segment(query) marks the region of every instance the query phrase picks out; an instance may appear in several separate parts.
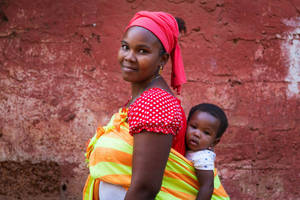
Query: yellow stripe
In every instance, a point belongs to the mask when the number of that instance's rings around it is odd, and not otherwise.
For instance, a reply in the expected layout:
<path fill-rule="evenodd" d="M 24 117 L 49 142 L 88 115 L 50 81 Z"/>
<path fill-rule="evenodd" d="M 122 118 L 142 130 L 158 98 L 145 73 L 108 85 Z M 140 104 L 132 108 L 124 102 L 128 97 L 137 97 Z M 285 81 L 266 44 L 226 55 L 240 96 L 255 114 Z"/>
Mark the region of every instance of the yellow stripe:
<path fill-rule="evenodd" d="M 91 178 L 90 176 L 86 183 L 83 196 L 84 200 L 93 200 L 93 192 L 96 198 L 98 191 L 97 186 L 99 180 L 114 184 L 121 185 L 127 189 L 130 185 L 132 169 L 133 138 L 129 133 L 129 128 L 128 123 L 125 122 L 126 113 L 122 113 L 121 111 L 113 116 L 108 125 L 99 130 L 96 134 L 99 137 L 93 137 L 89 145 L 90 154 L 89 150 L 86 155 L 90 155 L 90 163 L 89 162 Z M 199 185 L 192 163 L 189 161 L 182 155 L 173 149 L 171 149 L 163 179 L 161 190 L 157 195 L 156 200 L 165 200 L 169 199 L 176 200 L 182 200 L 195 199 L 198 191 Z M 228 200 L 229 198 L 221 183 L 215 169 L 215 186 L 212 200 Z"/>
<path fill-rule="evenodd" d="M 159 193 L 156 195 L 155 200 L 183 200 L 178 198 L 177 198 L 173 195 L 167 192 L 169 191 L 167 190 L 166 189 L 162 187 Z"/>
<path fill-rule="evenodd" d="M 119 174 L 130 175 L 132 167 L 120 164 L 109 162 L 102 162 L 95 165 L 96 166 L 91 166 L 90 169 L 90 173 L 92 177 L 92 178 L 97 179 L 95 178 L 100 178 L 104 176 L 111 175 Z"/>
<path fill-rule="evenodd" d="M 114 163 L 126 165 L 131 166 L 132 164 L 132 155 L 115 149 L 109 148 L 103 148 L 102 146 L 98 146 L 100 147 L 95 148 L 90 157 L 90 161 L 89 164 L 91 167 L 96 165 L 101 162 L 114 162 Z M 122 161 L 119 160 L 121 159 L 117 159 L 121 157 L 122 159 Z M 97 156 L 100 155 L 102 156 Z"/>
<path fill-rule="evenodd" d="M 189 176 L 182 174 L 174 172 L 169 172 L 167 169 L 164 174 L 164 176 L 175 179 L 180 180 L 184 182 L 194 188 L 197 189 L 199 188 L 199 184 L 197 180 L 196 178 L 196 180 Z"/>
<path fill-rule="evenodd" d="M 112 148 L 112 147 L 117 150 L 127 153 L 132 154 L 133 148 L 133 147 L 124 141 L 118 139 L 107 137 L 104 135 L 100 138 L 99 139 L 97 143 L 96 143 L 94 148 L 100 147 L 105 148 Z"/>
<path fill-rule="evenodd" d="M 182 180 L 168 177 L 163 177 L 162 187 L 169 188 L 175 191 L 175 190 L 180 192 L 194 194 L 192 193 L 196 194 L 197 189 L 196 189 L 188 184 Z"/>
<path fill-rule="evenodd" d="M 195 200 L 196 197 L 195 194 L 189 194 L 182 192 L 177 191 L 169 188 L 161 187 L 161 191 L 163 191 L 170 194 L 170 195 L 174 195 L 173 196 L 172 200 L 176 198 L 176 199 L 185 200 Z"/>
<path fill-rule="evenodd" d="M 179 173 L 184 174 L 191 177 L 195 179 L 197 179 L 196 175 L 195 177 L 195 172 L 193 170 L 195 169 L 191 166 L 188 167 L 190 168 L 187 168 L 180 163 L 175 161 L 170 158 L 169 157 L 168 162 L 166 168 L 167 170 L 172 171 Z"/>

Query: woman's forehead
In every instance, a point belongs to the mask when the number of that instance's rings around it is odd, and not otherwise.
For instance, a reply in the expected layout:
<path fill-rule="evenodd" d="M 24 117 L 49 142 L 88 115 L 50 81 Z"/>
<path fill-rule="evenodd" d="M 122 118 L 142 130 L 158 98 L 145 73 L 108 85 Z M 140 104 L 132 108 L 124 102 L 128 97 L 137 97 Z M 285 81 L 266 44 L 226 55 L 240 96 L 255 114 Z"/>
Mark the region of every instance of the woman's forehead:
<path fill-rule="evenodd" d="M 150 31 L 142 27 L 136 26 L 132 26 L 134 27 L 130 27 L 125 33 L 123 37 L 123 40 L 127 41 L 132 42 L 132 41 L 137 42 L 147 43 L 151 45 L 161 45 L 160 42 L 154 34 Z"/>

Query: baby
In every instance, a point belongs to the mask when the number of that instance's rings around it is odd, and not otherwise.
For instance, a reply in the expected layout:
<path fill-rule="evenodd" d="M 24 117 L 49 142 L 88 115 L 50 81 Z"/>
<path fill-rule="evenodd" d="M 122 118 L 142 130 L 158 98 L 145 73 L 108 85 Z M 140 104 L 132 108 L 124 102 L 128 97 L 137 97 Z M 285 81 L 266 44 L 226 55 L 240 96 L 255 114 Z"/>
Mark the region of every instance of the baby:
<path fill-rule="evenodd" d="M 193 162 L 196 172 L 197 177 L 200 184 L 200 188 L 197 196 L 197 200 L 210 200 L 214 189 L 214 168 L 215 154 L 213 151 L 214 146 L 219 142 L 221 137 L 225 131 L 228 126 L 228 123 L 226 115 L 222 109 L 215 105 L 206 103 L 205 103 L 194 106 L 190 111 L 188 118 L 186 136 L 187 153 L 186 154 L 187 159 Z"/>

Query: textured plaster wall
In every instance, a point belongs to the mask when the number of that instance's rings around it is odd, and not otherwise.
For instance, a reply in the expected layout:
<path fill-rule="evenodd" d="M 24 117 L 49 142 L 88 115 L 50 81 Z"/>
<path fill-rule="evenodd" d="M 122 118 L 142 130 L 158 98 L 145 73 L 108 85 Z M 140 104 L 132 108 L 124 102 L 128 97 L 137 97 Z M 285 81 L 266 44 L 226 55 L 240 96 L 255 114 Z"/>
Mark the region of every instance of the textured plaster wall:
<path fill-rule="evenodd" d="M 189 30 L 180 39 L 188 82 L 183 88 L 181 99 L 186 112 L 194 105 L 201 102 L 211 102 L 222 106 L 228 115 L 230 127 L 217 147 L 217 165 L 221 175 L 223 184 L 233 200 L 280 199 L 292 200 L 300 199 L 299 189 L 300 99 L 299 89 L 300 75 L 300 0 L 263 0 L 259 1 L 239 0 L 74 0 L 0 0 L 0 200 L 31 199 L 81 199 L 81 191 L 88 173 L 84 160 L 85 142 L 92 136 L 97 126 L 108 122 L 110 115 L 126 102 L 130 96 L 128 84 L 122 81 L 116 57 L 124 27 L 134 13 L 140 10 L 163 10 L 185 19 Z M 162 74 L 169 80 L 171 70 L 167 69 Z"/>

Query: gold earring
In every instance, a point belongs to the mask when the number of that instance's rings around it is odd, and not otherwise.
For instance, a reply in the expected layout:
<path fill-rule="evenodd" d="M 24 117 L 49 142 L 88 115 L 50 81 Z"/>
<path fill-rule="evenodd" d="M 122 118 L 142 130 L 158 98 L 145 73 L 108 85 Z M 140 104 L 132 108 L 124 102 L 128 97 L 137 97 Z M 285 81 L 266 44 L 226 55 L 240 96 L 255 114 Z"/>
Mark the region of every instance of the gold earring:
<path fill-rule="evenodd" d="M 160 75 L 163 69 L 163 65 L 161 64 L 159 69 L 159 73 Z"/>

